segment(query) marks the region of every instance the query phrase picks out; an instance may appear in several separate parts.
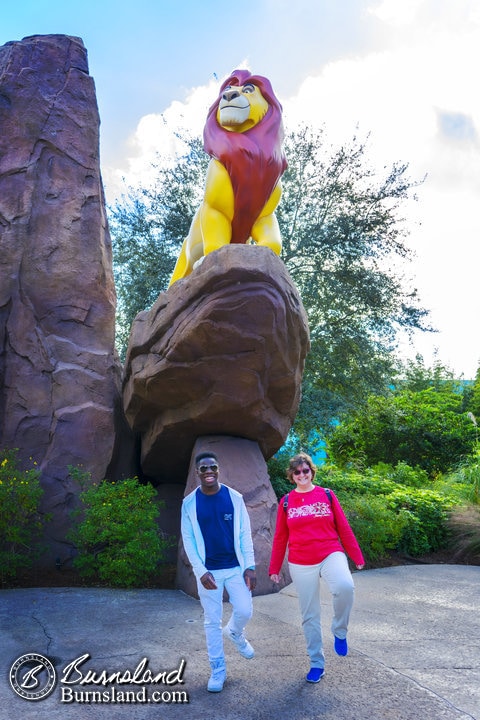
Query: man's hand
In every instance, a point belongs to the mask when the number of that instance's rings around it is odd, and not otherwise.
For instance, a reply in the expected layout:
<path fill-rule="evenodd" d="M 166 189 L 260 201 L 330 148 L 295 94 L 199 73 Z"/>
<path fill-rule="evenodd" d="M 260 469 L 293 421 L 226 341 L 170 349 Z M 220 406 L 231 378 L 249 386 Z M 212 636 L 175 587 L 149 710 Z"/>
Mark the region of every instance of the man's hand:
<path fill-rule="evenodd" d="M 204 587 L 204 588 L 208 590 L 212 590 L 217 589 L 217 586 L 214 578 L 211 572 L 208 572 L 201 576 L 200 581 Z"/>
<path fill-rule="evenodd" d="M 246 569 L 244 572 L 244 579 L 247 586 L 250 591 L 254 590 L 256 586 L 256 571 L 251 569 Z"/>

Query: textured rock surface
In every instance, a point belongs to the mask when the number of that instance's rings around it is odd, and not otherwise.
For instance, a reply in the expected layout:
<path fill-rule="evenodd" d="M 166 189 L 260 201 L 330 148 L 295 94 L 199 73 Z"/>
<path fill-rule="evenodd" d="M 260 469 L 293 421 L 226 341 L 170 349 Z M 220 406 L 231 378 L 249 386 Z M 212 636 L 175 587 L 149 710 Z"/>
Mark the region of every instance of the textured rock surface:
<path fill-rule="evenodd" d="M 275 526 L 277 507 L 276 497 L 270 482 L 265 461 L 256 442 L 238 438 L 215 436 L 205 436 L 197 440 L 194 447 L 185 490 L 185 496 L 200 485 L 195 470 L 194 459 L 197 454 L 206 450 L 214 452 L 219 459 L 220 473 L 220 481 L 242 493 L 250 518 L 257 573 L 257 582 L 256 595 L 268 594 L 289 583 L 290 579 L 286 562 L 283 569 L 281 585 L 274 586 L 267 575 Z M 177 569 L 177 587 L 192 596 L 198 597 L 196 581 L 180 540 Z"/>
<path fill-rule="evenodd" d="M 291 427 L 299 404 L 301 380 L 309 340 L 306 316 L 298 294 L 281 260 L 267 248 L 231 244 L 211 253 L 191 275 L 171 286 L 167 293 L 162 293 L 151 310 L 140 313 L 134 322 L 125 366 L 124 407 L 130 426 L 142 436 L 142 469 L 146 474 L 164 482 L 185 482 L 193 446 L 199 436 L 214 434 L 242 437 L 257 442 L 265 459 L 271 457 L 282 445 Z"/>
<path fill-rule="evenodd" d="M 122 424 L 120 415 L 116 421 L 114 409 L 120 410 L 120 367 L 114 353 L 115 292 L 112 273 L 111 246 L 105 217 L 103 191 L 99 166 L 99 120 L 93 79 L 89 76 L 86 51 L 80 39 L 61 35 L 29 37 L 0 47 L 0 447 L 18 447 L 21 459 L 33 458 L 41 468 L 46 495 L 45 510 L 54 513 L 48 536 L 54 540 L 49 552 L 63 559 L 69 548 L 63 546 L 65 531 L 69 523 L 68 514 L 78 489 L 68 482 L 67 465 L 82 465 L 96 480 L 104 478 L 114 450 L 116 428 Z"/>

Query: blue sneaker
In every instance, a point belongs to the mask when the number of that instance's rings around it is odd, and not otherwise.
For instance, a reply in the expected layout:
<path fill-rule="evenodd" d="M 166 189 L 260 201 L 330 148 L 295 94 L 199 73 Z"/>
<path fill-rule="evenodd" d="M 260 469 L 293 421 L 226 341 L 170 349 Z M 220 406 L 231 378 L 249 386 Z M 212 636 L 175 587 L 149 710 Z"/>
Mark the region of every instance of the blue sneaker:
<path fill-rule="evenodd" d="M 311 668 L 306 677 L 306 681 L 312 683 L 318 683 L 325 673 L 324 668 L 318 668 L 314 667 L 312 668 Z"/>
<path fill-rule="evenodd" d="M 344 656 L 346 656 L 348 652 L 348 647 L 346 638 L 341 639 L 335 636 L 334 639 L 334 649 L 337 655 Z"/>

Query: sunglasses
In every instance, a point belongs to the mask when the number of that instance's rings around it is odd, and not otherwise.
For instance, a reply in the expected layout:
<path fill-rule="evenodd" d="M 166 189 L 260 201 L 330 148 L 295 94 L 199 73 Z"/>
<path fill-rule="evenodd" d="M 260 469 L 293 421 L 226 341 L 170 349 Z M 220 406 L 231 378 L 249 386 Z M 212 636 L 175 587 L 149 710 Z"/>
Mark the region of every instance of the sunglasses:
<path fill-rule="evenodd" d="M 211 465 L 200 465 L 198 469 L 199 473 L 203 474 L 209 471 L 216 472 L 218 471 L 219 467 L 216 463 Z"/>
<path fill-rule="evenodd" d="M 297 469 L 293 471 L 293 475 L 298 476 L 301 474 L 307 474 L 311 472 L 311 468 L 309 467 L 307 468 L 305 468 Z"/>

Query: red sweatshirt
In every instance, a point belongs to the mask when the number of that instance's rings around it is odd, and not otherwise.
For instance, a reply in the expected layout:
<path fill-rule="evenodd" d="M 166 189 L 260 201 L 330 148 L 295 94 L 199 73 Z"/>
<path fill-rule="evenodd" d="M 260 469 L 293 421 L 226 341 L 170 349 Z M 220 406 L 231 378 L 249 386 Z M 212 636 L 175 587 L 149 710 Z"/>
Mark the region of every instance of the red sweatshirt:
<path fill-rule="evenodd" d="M 288 560 L 294 564 L 311 565 L 320 563 L 330 554 L 337 551 L 345 552 L 357 566 L 365 563 L 361 550 L 340 504 L 334 493 L 330 491 L 332 498 L 332 506 L 324 489 L 316 485 L 312 491 L 301 493 L 294 490 L 288 495 L 288 507 L 286 511 L 283 506 L 286 495 L 280 500 L 277 515 L 276 527 L 269 570 L 269 575 L 278 574 L 282 565 L 288 543 Z"/>

